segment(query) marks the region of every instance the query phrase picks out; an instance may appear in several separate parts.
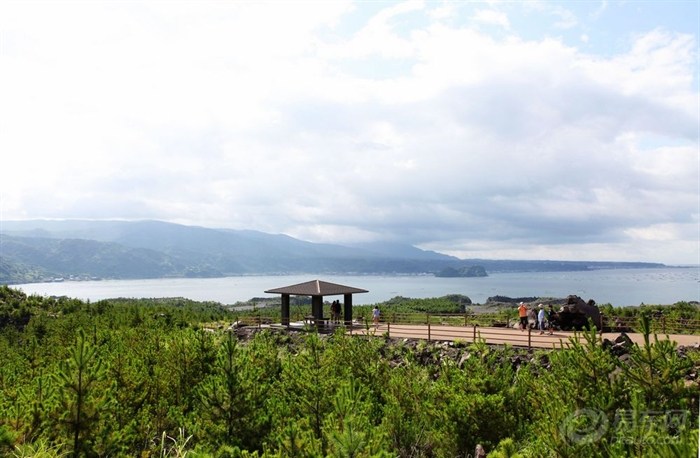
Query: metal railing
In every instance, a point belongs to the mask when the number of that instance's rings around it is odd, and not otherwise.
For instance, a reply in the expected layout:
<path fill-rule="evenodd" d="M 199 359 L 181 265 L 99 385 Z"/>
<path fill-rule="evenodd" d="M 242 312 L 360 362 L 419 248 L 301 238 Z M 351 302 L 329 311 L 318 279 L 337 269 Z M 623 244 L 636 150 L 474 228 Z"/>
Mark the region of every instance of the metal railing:
<path fill-rule="evenodd" d="M 416 324 L 426 325 L 431 324 L 449 326 L 468 326 L 475 325 L 480 326 L 512 328 L 519 322 L 518 318 L 510 316 L 504 313 L 495 313 L 475 314 L 471 313 L 457 314 L 385 312 L 381 319 L 382 323 L 411 325 Z M 685 318 L 671 318 L 664 315 L 650 317 L 650 321 L 652 328 L 652 332 L 662 333 L 689 334 L 700 334 L 700 320 Z M 601 314 L 602 329 L 606 331 L 619 332 L 640 332 L 639 317 L 620 317 L 608 316 Z M 265 314 L 243 314 L 235 319 L 242 324 L 256 326 L 278 322 L 278 318 Z M 321 324 L 330 321 L 326 318 L 317 323 L 304 313 L 291 316 L 291 321 L 304 322 L 311 324 Z M 371 320 L 369 316 L 361 316 L 356 318 L 355 325 Z"/>
<path fill-rule="evenodd" d="M 333 332 L 340 328 L 352 335 L 368 335 L 441 341 L 461 341 L 466 343 L 484 340 L 489 343 L 542 348 L 565 345 L 573 338 L 583 339 L 582 333 L 554 331 L 554 335 L 542 334 L 530 327 L 519 332 L 517 327 L 518 319 L 503 313 L 481 314 L 466 313 L 460 314 L 409 313 L 385 312 L 376 327 L 369 316 L 360 316 L 351 323 L 332 323 L 327 319 L 315 320 L 308 316 L 301 316 L 296 322 L 304 322 L 301 330 L 325 332 Z M 652 316 L 650 320 L 652 334 L 683 334 L 700 335 L 700 320 L 678 318 L 674 319 L 663 316 Z M 603 315 L 601 319 L 603 332 L 640 332 L 639 317 L 609 317 Z M 268 315 L 248 314 L 237 319 L 237 324 L 257 327 L 272 326 L 290 328 L 290 323 L 282 324 Z"/>
<path fill-rule="evenodd" d="M 668 334 L 691 334 L 693 335 L 700 334 L 700 320 L 696 319 L 676 318 L 671 318 L 664 315 L 656 316 L 650 316 L 651 331 L 655 333 Z M 638 317 L 612 317 L 603 315 L 603 328 L 615 332 L 638 332 L 640 329 Z"/>
<path fill-rule="evenodd" d="M 493 327 L 514 328 L 520 320 L 503 312 L 479 314 L 470 313 L 458 314 L 414 313 L 405 313 L 387 312 L 382 318 L 382 323 L 401 324 L 437 324 L 449 326 L 468 326 L 472 325 Z M 655 316 L 651 315 L 650 320 L 652 332 L 657 333 L 690 334 L 695 335 L 700 333 L 700 319 L 673 318 L 663 315 Z M 601 321 L 599 329 L 609 332 L 640 332 L 639 317 L 612 317 L 601 314 Z"/>
<path fill-rule="evenodd" d="M 430 341 L 450 341 L 460 343 L 474 343 L 482 340 L 489 344 L 504 345 L 532 348 L 557 348 L 570 345 L 571 339 L 577 339 L 581 342 L 585 339 L 581 333 L 568 332 L 564 333 L 558 332 L 552 335 L 547 333 L 541 334 L 538 330 L 531 328 L 521 330 L 509 327 L 483 327 L 475 323 L 466 326 L 462 325 L 436 324 L 431 321 L 413 324 L 399 324 L 389 321 L 381 322 L 377 326 L 366 321 L 349 328 L 349 334 L 354 335 L 381 336 L 400 339 L 420 339 Z"/>
<path fill-rule="evenodd" d="M 488 343 L 541 348 L 566 345 L 574 339 L 581 341 L 585 339 L 582 333 L 554 330 L 551 336 L 548 329 L 543 335 L 531 326 L 520 332 L 513 332 L 518 330 L 519 319 L 503 313 L 483 314 L 468 314 L 399 313 L 390 312 L 385 314 L 379 326 L 375 327 L 366 319 L 362 319 L 354 332 L 364 334 L 382 335 L 393 338 L 417 338 L 432 340 L 475 342 L 482 339 Z M 681 334 L 700 335 L 700 320 L 667 317 L 660 315 L 650 317 L 651 332 L 655 334 Z M 641 332 L 640 317 L 607 317 L 601 313 L 600 328 L 603 332 Z"/>

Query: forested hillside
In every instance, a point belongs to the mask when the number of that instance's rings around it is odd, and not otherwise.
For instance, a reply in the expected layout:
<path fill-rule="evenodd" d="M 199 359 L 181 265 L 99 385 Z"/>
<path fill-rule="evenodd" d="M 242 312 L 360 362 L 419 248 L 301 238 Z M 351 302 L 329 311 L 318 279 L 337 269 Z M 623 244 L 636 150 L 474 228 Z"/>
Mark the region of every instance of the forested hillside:
<path fill-rule="evenodd" d="M 121 279 L 175 277 L 217 277 L 246 274 L 315 273 L 424 273 L 442 268 L 448 263 L 455 262 L 456 258 L 400 244 L 377 244 L 353 247 L 305 242 L 285 235 L 243 230 L 214 229 L 174 224 L 156 221 L 3 221 L 0 237 L 0 258 L 8 267 L 0 272 L 0 283 L 12 284 L 33 281 L 35 277 L 23 274 L 22 267 L 45 274 L 39 279 L 48 280 L 57 277 L 102 278 Z"/>
<path fill-rule="evenodd" d="M 693 456 L 697 454 L 698 385 L 686 378 L 698 369 L 699 353 L 651 338 L 646 346 L 635 347 L 622 359 L 590 333 L 587 343 L 563 349 L 532 352 L 474 344 L 436 344 L 367 337 L 250 329 L 226 330 L 236 317 L 217 304 L 174 299 L 152 300 L 114 300 L 86 303 L 77 300 L 30 297 L 10 288 L 0 286 L 0 452 L 0 456 L 284 457 L 351 456 L 451 457 L 472 455 L 478 443 L 489 452 L 489 457 L 566 457 Z"/>
<path fill-rule="evenodd" d="M 158 221 L 3 221 L 0 227 L 0 284 L 13 284 L 73 277 L 81 279 L 101 278 L 122 279 L 177 277 L 217 277 L 250 274 L 292 274 L 299 273 L 330 274 L 419 274 L 443 272 L 447 269 L 461 271 L 477 266 L 481 273 L 537 271 L 575 271 L 604 268 L 634 268 L 663 267 L 663 264 L 600 262 L 585 260 L 559 261 L 487 260 L 483 259 L 465 260 L 399 243 L 368 243 L 349 246 L 306 242 L 281 234 L 268 234 L 256 231 L 219 229 L 180 225 Z"/>

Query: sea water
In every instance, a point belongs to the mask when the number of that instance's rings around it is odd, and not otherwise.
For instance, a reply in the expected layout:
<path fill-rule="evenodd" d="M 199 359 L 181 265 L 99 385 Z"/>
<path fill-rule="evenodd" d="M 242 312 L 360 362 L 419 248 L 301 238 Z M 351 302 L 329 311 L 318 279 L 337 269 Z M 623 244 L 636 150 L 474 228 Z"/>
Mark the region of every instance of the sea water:
<path fill-rule="evenodd" d="M 593 299 L 597 304 L 609 303 L 615 306 L 650 304 L 671 304 L 681 301 L 700 301 L 700 266 L 681 268 L 627 269 L 607 269 L 571 272 L 496 273 L 480 278 L 442 278 L 429 275 L 327 275 L 323 274 L 260 276 L 241 276 L 201 279 L 169 279 L 70 281 L 13 285 L 26 293 L 50 296 L 64 296 L 93 301 L 111 298 L 143 298 L 182 297 L 199 301 L 213 301 L 230 305 L 257 297 L 277 297 L 263 291 L 317 279 L 368 290 L 368 292 L 353 295 L 353 303 L 360 305 L 382 302 L 397 296 L 416 298 L 438 297 L 450 294 L 461 294 L 469 297 L 473 303 L 482 304 L 491 296 L 526 297 L 564 297 L 574 294 L 585 300 Z"/>

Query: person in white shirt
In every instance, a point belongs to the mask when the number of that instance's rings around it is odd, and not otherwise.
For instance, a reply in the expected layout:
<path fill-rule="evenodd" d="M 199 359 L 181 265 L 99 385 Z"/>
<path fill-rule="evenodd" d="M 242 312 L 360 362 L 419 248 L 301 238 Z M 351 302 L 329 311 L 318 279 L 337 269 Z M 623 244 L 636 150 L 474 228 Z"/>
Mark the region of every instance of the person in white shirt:
<path fill-rule="evenodd" d="M 539 304 L 538 307 L 537 321 L 540 332 L 539 334 L 544 334 L 545 326 L 545 313 L 544 309 L 543 304 Z"/>

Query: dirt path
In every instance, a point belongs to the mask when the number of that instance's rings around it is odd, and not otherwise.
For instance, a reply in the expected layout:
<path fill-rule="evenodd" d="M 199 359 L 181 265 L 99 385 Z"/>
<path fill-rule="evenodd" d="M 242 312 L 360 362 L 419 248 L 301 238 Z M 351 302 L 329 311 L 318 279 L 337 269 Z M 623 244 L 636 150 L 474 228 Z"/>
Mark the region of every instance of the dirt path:
<path fill-rule="evenodd" d="M 584 341 L 583 336 L 579 333 L 559 331 L 555 332 L 551 335 L 541 334 L 537 331 L 528 332 L 510 328 L 487 327 L 423 325 L 410 325 L 388 324 L 384 323 L 375 328 L 374 326 L 353 329 L 352 334 L 366 334 L 378 336 L 387 335 L 392 338 L 401 338 L 422 339 L 438 341 L 456 341 L 471 342 L 480 338 L 491 344 L 497 344 L 523 347 L 546 348 L 559 348 L 570 343 L 570 339 L 575 338 Z M 669 339 L 683 346 L 700 346 L 700 335 L 685 335 L 674 334 L 670 335 L 655 335 L 660 340 Z M 633 343 L 644 344 L 643 335 L 638 333 L 627 333 Z M 608 332 L 601 335 L 602 339 L 614 340 L 621 334 L 617 332 Z"/>

